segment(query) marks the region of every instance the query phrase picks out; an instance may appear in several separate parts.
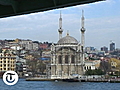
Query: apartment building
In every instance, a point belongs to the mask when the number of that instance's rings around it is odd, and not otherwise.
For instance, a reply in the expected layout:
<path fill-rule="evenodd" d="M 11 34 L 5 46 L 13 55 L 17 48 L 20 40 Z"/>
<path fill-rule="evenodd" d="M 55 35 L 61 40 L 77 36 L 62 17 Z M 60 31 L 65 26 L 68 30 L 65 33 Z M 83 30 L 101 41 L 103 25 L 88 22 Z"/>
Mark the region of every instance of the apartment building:
<path fill-rule="evenodd" d="M 15 71 L 16 65 L 16 56 L 13 54 L 12 53 L 13 50 L 8 48 L 5 48 L 1 50 L 0 55 L 0 72 L 6 71 L 10 70 Z"/>

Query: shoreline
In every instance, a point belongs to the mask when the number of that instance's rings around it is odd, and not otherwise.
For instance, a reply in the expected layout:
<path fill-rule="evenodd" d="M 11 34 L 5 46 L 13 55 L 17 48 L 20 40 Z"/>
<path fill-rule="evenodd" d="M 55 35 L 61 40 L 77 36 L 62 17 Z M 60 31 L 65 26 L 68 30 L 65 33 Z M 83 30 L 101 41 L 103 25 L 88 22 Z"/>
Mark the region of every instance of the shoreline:
<path fill-rule="evenodd" d="M 120 79 L 78 79 L 80 83 L 81 82 L 103 82 L 116 83 L 120 83 Z M 35 77 L 31 78 L 27 78 L 24 80 L 29 81 L 60 81 L 69 82 L 70 79 L 66 79 L 69 81 L 64 81 L 64 79 L 57 79 L 43 78 L 38 78 Z M 72 82 L 75 82 L 76 82 L 76 78 L 75 81 L 74 80 L 74 78 Z"/>

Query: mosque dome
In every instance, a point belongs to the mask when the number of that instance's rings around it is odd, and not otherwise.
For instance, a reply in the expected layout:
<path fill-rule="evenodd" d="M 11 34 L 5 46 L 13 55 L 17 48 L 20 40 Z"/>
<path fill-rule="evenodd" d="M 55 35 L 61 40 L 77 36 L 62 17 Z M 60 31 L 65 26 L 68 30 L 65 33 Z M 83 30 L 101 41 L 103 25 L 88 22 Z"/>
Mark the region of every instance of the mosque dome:
<path fill-rule="evenodd" d="M 57 43 L 58 44 L 78 44 L 78 42 L 75 38 L 68 35 L 60 39 Z"/>

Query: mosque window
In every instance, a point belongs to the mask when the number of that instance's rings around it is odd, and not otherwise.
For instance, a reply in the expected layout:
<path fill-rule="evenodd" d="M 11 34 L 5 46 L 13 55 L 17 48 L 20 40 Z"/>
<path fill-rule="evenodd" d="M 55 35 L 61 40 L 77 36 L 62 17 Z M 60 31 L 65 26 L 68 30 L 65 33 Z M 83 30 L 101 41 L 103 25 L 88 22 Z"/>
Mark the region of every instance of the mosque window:
<path fill-rule="evenodd" d="M 69 56 L 67 54 L 65 57 L 65 63 L 68 63 Z"/>
<path fill-rule="evenodd" d="M 62 56 L 59 56 L 58 59 L 58 63 L 61 64 L 62 64 Z"/>
<path fill-rule="evenodd" d="M 86 67 L 83 68 L 86 70 Z"/>
<path fill-rule="evenodd" d="M 91 66 L 88 68 L 91 69 Z"/>
<path fill-rule="evenodd" d="M 75 56 L 73 54 L 71 57 L 71 63 L 75 63 Z"/>
<path fill-rule="evenodd" d="M 6 61 L 3 62 L 6 63 Z"/>

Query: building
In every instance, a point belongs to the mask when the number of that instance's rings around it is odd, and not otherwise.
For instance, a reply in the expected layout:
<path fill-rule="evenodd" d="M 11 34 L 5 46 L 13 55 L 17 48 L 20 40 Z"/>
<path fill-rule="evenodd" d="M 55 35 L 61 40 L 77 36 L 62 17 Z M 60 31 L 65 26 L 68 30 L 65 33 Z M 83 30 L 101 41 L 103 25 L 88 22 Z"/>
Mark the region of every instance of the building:
<path fill-rule="evenodd" d="M 34 42 L 31 44 L 33 44 L 33 48 L 31 49 L 35 50 L 38 50 L 39 48 L 39 44 Z"/>
<path fill-rule="evenodd" d="M 102 61 L 98 60 L 88 60 L 90 61 L 86 61 L 84 67 L 84 72 L 90 69 L 93 70 L 98 69 L 100 66 L 100 62 Z"/>
<path fill-rule="evenodd" d="M 12 49 L 5 48 L 1 50 L 3 51 L 0 53 L 0 72 L 2 72 L 10 70 L 15 71 L 16 65 L 16 56 L 12 54 Z"/>
<path fill-rule="evenodd" d="M 89 54 L 92 53 L 96 53 L 96 49 L 93 47 L 86 47 L 85 50 L 85 52 Z"/>
<path fill-rule="evenodd" d="M 48 44 L 42 43 L 44 44 L 40 44 L 40 49 L 47 49 L 48 48 Z"/>
<path fill-rule="evenodd" d="M 87 62 L 86 62 L 84 67 L 84 71 L 86 71 L 90 69 L 93 70 L 95 70 L 95 63 L 91 61 Z"/>
<path fill-rule="evenodd" d="M 113 43 L 110 43 L 110 51 L 115 51 L 115 43 L 111 42 Z"/>
<path fill-rule="evenodd" d="M 21 40 L 19 43 L 23 49 L 24 48 L 26 50 L 32 50 L 33 48 L 32 40 Z"/>
<path fill-rule="evenodd" d="M 105 53 L 108 53 L 108 48 L 104 46 L 105 47 L 101 47 L 101 51 L 105 51 Z"/>
<path fill-rule="evenodd" d="M 84 34 L 85 30 L 84 25 L 84 20 L 83 11 L 82 13 L 82 27 L 80 31 L 81 31 L 81 44 L 73 37 L 69 35 L 69 33 L 64 37 L 62 37 L 62 31 L 63 33 L 62 24 L 62 19 L 61 14 L 60 12 L 59 27 L 58 31 L 59 33 L 59 39 L 57 43 L 58 44 L 52 44 L 51 47 L 51 58 L 50 69 L 50 73 L 49 73 L 51 78 L 61 78 L 59 79 L 66 78 L 71 78 L 72 75 L 75 74 L 83 75 L 84 73 L 83 67 L 84 63 Z"/>

